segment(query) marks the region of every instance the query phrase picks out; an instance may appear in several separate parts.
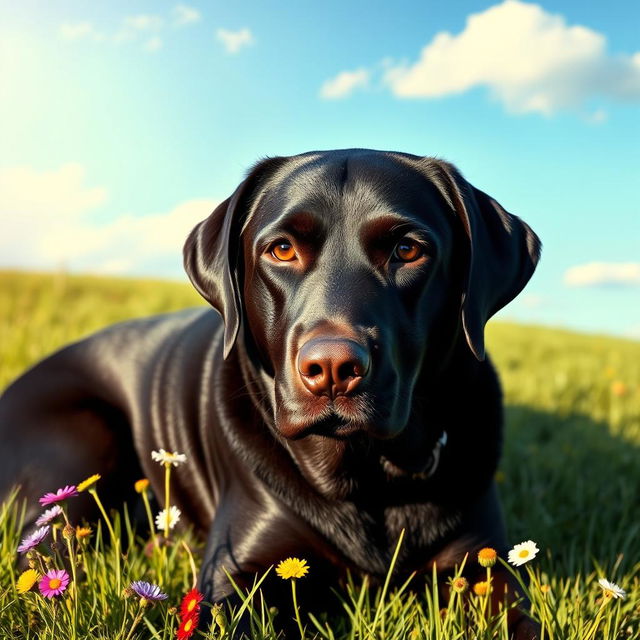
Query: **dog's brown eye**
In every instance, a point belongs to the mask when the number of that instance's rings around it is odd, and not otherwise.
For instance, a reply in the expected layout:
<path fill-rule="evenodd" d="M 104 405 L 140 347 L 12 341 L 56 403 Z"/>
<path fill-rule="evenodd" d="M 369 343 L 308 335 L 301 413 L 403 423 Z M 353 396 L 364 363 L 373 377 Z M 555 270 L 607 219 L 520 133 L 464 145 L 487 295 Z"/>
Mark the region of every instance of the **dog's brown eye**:
<path fill-rule="evenodd" d="M 274 245 L 271 251 L 272 255 L 279 261 L 292 261 L 297 258 L 296 251 L 290 243 L 285 242 L 281 242 L 275 245 Z"/>
<path fill-rule="evenodd" d="M 401 240 L 396 246 L 393 253 L 393 259 L 403 262 L 413 262 L 422 256 L 422 247 L 417 243 L 410 240 Z"/>

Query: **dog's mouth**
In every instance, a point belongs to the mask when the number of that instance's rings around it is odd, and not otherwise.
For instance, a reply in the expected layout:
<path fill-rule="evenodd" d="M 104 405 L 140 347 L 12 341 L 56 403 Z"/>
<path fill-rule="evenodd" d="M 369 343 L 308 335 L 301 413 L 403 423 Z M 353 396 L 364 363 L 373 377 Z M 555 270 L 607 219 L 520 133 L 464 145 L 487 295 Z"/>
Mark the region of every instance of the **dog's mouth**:
<path fill-rule="evenodd" d="M 373 396 L 367 392 L 354 396 L 339 396 L 332 400 L 328 397 L 318 398 L 302 407 L 287 411 L 281 406 L 276 415 L 276 427 L 281 436 L 291 440 L 299 440 L 311 435 L 340 439 L 347 438 L 361 432 L 373 438 L 383 440 L 392 438 L 402 431 L 405 425 L 394 422 L 391 411 L 385 408 L 384 404 L 374 400 Z"/>

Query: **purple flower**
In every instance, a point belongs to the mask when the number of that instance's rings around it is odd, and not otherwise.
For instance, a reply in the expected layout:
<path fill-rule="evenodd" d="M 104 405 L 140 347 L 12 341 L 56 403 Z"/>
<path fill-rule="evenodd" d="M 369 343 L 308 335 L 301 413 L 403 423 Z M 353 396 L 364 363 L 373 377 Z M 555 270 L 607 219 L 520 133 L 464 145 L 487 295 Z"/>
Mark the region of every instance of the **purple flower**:
<path fill-rule="evenodd" d="M 50 528 L 48 525 L 36 530 L 30 535 L 23 539 L 21 543 L 17 549 L 18 553 L 24 553 L 38 546 L 44 539 L 49 533 Z"/>
<path fill-rule="evenodd" d="M 40 504 L 43 506 L 53 503 L 59 502 L 64 500 L 70 497 L 78 495 L 78 491 L 74 485 L 72 486 L 66 486 L 60 489 L 55 493 L 48 493 L 39 499 Z"/>
<path fill-rule="evenodd" d="M 38 526 L 42 526 L 48 524 L 52 520 L 63 512 L 61 507 L 58 504 L 53 507 L 43 512 L 41 516 L 37 519 L 35 524 Z"/>
<path fill-rule="evenodd" d="M 157 601 L 167 599 L 167 594 L 163 593 L 158 586 L 144 581 L 135 581 L 130 584 L 130 588 L 141 598 L 151 601 Z"/>

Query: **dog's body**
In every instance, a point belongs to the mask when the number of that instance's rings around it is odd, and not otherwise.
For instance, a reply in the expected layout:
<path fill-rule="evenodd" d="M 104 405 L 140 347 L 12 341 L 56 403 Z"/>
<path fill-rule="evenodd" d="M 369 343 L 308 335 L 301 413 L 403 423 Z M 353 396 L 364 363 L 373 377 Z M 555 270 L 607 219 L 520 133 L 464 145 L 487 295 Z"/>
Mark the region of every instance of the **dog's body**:
<path fill-rule="evenodd" d="M 185 247 L 185 266 L 195 286 L 217 310 L 193 310 L 119 324 L 52 355 L 12 385 L 0 402 L 1 457 L 0 491 L 21 483 L 34 521 L 36 497 L 94 473 L 102 473 L 101 493 L 115 503 L 130 496 L 132 482 L 144 473 L 161 496 L 163 470 L 149 455 L 158 448 L 187 453 L 188 463 L 172 476 L 172 502 L 182 510 L 184 520 L 209 535 L 200 584 L 210 598 L 218 601 L 232 592 L 223 567 L 241 584 L 249 584 L 255 573 L 290 555 L 309 559 L 317 580 L 330 581 L 351 570 L 383 578 L 401 530 L 407 531 L 399 560 L 399 575 L 430 570 L 434 560 L 444 573 L 480 546 L 505 547 L 504 530 L 492 480 L 501 451 L 502 408 L 498 379 L 483 350 L 485 320 L 522 290 L 538 261 L 539 241 L 525 224 L 469 184 L 447 163 L 401 154 L 351 150 L 272 159 L 260 163 L 231 197 L 193 231 Z M 89 502 L 73 501 L 78 515 Z"/>

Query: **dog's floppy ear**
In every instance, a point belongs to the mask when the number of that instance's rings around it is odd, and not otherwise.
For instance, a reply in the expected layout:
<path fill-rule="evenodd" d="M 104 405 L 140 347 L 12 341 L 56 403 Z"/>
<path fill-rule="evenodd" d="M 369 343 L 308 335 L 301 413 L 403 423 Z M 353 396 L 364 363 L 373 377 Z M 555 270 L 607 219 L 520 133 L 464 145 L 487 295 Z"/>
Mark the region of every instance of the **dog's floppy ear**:
<path fill-rule="evenodd" d="M 195 227 L 187 238 L 183 251 L 185 269 L 192 283 L 197 290 L 222 316 L 225 324 L 224 335 L 224 358 L 227 357 L 236 340 L 242 320 L 242 308 L 240 275 L 241 261 L 240 256 L 241 248 L 240 235 L 243 223 L 262 183 L 286 159 L 282 158 L 269 158 L 256 164 L 244 180 L 230 197 L 221 203 L 209 216 Z"/>
<path fill-rule="evenodd" d="M 469 244 L 469 263 L 462 295 L 462 323 L 468 345 L 479 360 L 485 359 L 484 328 L 488 319 L 517 296 L 532 276 L 540 257 L 541 243 L 538 237 L 524 221 L 503 209 L 499 203 L 467 182 L 453 166 L 443 162 L 439 164 L 449 184 L 445 197 L 453 207 L 464 228 Z M 442 185 L 436 184 L 442 191 Z"/>

